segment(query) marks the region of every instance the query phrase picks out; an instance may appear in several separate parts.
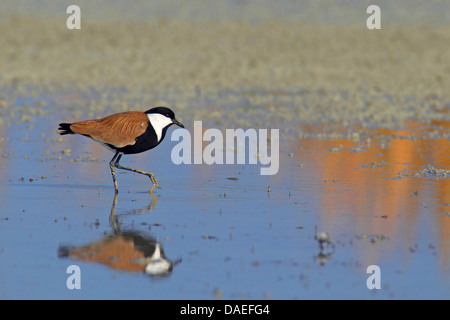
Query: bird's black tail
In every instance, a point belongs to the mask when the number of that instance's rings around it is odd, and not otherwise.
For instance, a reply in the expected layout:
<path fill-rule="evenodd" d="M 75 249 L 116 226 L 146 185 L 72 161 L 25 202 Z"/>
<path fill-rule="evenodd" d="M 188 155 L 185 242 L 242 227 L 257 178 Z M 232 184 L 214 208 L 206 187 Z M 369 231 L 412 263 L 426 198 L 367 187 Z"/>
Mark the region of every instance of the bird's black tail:
<path fill-rule="evenodd" d="M 59 134 L 62 135 L 70 134 L 74 134 L 74 132 L 70 129 L 71 123 L 60 123 L 59 126 L 58 130 L 60 130 Z"/>

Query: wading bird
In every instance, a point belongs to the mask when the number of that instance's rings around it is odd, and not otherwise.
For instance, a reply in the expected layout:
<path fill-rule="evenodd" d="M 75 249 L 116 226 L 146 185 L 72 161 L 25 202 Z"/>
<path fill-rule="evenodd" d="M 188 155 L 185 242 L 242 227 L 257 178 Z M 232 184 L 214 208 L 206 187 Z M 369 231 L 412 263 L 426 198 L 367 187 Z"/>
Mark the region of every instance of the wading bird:
<path fill-rule="evenodd" d="M 153 173 L 125 167 L 119 164 L 119 161 L 124 154 L 134 154 L 143 152 L 154 148 L 164 139 L 167 129 L 173 124 L 177 125 L 184 129 L 183 124 L 176 120 L 174 112 L 170 109 L 165 107 L 156 107 L 144 112 L 134 111 L 124 112 L 115 114 L 99 119 L 87 120 L 71 123 L 60 123 L 58 128 L 60 135 L 73 134 L 79 134 L 90 138 L 100 143 L 115 153 L 109 164 L 111 171 L 114 184 L 115 192 L 118 193 L 118 186 L 115 174 L 115 168 L 126 170 L 145 175 L 151 179 L 153 186 L 160 187 Z"/>

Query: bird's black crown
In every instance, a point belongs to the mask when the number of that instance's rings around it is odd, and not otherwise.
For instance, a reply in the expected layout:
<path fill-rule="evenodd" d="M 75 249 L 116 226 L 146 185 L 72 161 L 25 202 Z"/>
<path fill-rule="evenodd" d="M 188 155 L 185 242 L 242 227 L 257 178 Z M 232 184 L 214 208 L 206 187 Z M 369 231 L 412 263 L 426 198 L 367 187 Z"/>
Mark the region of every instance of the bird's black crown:
<path fill-rule="evenodd" d="M 150 114 L 155 113 L 161 114 L 173 120 L 174 118 L 175 120 L 175 115 L 173 111 L 170 109 L 166 107 L 159 106 L 145 111 L 146 114 Z"/>

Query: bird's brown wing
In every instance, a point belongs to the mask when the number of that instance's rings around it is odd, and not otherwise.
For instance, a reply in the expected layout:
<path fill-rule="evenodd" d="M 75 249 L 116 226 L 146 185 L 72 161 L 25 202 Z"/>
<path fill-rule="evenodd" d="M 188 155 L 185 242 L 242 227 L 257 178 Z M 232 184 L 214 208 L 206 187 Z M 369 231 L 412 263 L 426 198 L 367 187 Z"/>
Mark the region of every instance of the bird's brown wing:
<path fill-rule="evenodd" d="M 136 138 L 144 133 L 148 127 L 149 121 L 147 115 L 143 112 L 132 111 L 115 114 L 99 119 L 82 121 L 71 124 L 70 129 L 75 133 L 88 136 L 100 142 L 112 145 L 118 148 L 124 147 L 128 145 L 134 145 Z"/>

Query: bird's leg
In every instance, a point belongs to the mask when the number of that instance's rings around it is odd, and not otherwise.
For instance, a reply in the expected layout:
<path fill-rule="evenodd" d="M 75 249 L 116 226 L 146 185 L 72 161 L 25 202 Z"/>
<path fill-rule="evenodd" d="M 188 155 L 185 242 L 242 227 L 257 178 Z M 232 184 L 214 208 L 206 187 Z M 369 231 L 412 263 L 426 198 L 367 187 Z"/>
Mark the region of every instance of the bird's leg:
<path fill-rule="evenodd" d="M 154 185 L 155 186 L 160 189 L 161 189 L 156 178 L 153 173 L 130 168 L 126 167 L 123 166 L 119 164 L 119 161 L 122 155 L 119 155 L 116 160 L 113 164 L 116 168 L 130 171 L 148 176 L 151 180 Z M 153 189 L 154 188 L 150 189 L 153 190 Z"/>
<path fill-rule="evenodd" d="M 115 191 L 116 194 L 118 194 L 118 184 L 116 180 L 115 171 L 114 166 L 115 168 L 116 163 L 120 157 L 120 156 L 119 152 L 117 152 L 112 159 L 109 164 L 113 180 Z"/>

